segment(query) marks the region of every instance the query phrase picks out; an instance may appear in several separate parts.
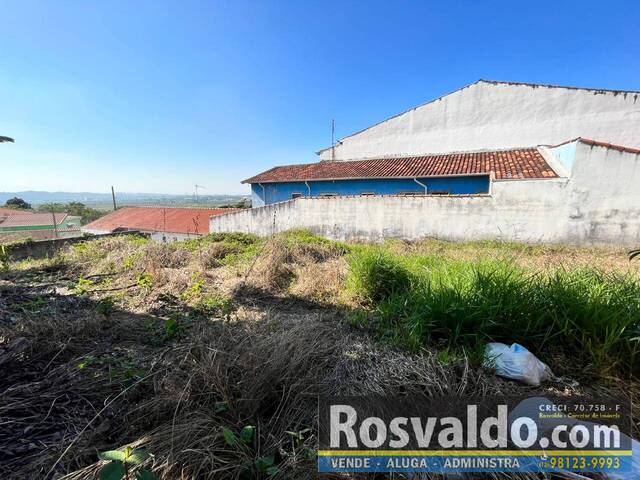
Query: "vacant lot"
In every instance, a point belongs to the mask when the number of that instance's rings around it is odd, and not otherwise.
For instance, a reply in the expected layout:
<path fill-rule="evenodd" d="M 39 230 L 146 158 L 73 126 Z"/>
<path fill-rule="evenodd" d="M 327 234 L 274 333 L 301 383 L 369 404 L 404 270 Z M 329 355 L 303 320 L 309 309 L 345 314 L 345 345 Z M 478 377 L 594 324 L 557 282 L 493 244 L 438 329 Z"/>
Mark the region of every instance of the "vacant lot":
<path fill-rule="evenodd" d="M 630 263 L 622 250 L 539 247 L 505 243 L 388 242 L 382 245 L 341 244 L 298 231 L 264 239 L 238 234 L 210 236 L 199 240 L 164 245 L 129 236 L 81 242 L 53 259 L 6 263 L 0 275 L 0 412 L 0 475 L 4 478 L 93 478 L 103 465 L 97 452 L 132 446 L 153 454 L 143 465 L 161 478 L 315 478 L 315 397 L 321 393 L 366 394 L 484 395 L 497 393 L 553 391 L 567 395 L 615 392 L 640 400 L 637 381 L 640 327 L 640 262 Z M 522 343 L 550 365 L 559 379 L 540 387 L 528 387 L 496 377 L 481 366 L 483 347 L 488 340 Z"/>

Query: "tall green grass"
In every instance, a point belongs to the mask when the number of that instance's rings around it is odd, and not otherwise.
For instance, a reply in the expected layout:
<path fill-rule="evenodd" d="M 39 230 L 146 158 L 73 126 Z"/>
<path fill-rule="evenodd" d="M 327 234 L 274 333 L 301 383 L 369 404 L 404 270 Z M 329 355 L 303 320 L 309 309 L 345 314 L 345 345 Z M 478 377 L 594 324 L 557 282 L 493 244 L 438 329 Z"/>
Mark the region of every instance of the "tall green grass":
<path fill-rule="evenodd" d="M 550 272 L 536 273 L 502 260 L 463 261 L 427 255 L 395 255 L 381 247 L 362 247 L 350 254 L 350 270 L 347 282 L 348 288 L 359 300 L 374 309 L 374 326 L 395 343 L 414 350 L 432 343 L 445 344 L 451 348 L 476 348 L 485 341 L 517 342 L 538 353 L 550 347 L 561 347 L 577 365 L 595 368 L 598 372 L 638 370 L 640 347 L 640 284 L 637 279 L 590 269 L 567 270 L 557 269 Z"/>

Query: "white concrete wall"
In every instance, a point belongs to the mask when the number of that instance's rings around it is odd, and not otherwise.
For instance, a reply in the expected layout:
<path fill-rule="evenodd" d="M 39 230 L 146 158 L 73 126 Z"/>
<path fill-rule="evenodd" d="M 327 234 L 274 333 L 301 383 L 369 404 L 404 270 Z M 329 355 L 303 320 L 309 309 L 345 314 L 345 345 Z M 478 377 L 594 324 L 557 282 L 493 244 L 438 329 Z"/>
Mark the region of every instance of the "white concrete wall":
<path fill-rule="evenodd" d="M 162 232 L 139 230 L 139 232 L 150 236 L 148 237 L 154 241 L 161 242 L 171 243 L 170 242 L 185 240 L 198 238 L 202 235 L 194 234 L 190 234 L 170 232 Z M 83 232 L 95 235 L 102 235 L 112 233 L 111 231 L 107 230 L 103 230 L 93 229 L 82 227 L 81 230 Z"/>
<path fill-rule="evenodd" d="M 170 243 L 175 241 L 179 241 L 199 238 L 202 235 L 194 234 L 189 234 L 170 232 L 150 232 L 150 238 L 155 241 L 160 242 Z"/>
<path fill-rule="evenodd" d="M 567 228 L 572 240 L 577 243 L 608 243 L 640 246 L 640 155 L 597 146 L 593 146 L 579 142 L 576 148 L 576 155 L 569 182 Z"/>
<path fill-rule="evenodd" d="M 495 238 L 528 242 L 558 242 L 563 240 L 563 232 L 559 232 L 549 220 L 548 212 L 558 210 L 562 205 L 567 183 L 566 179 L 558 180 L 505 182 L 495 183 L 493 196 L 384 196 L 380 197 L 364 196 L 324 198 L 302 198 L 238 213 L 211 218 L 210 232 L 244 231 L 260 235 L 266 235 L 295 228 L 307 228 L 325 237 L 340 240 L 357 240 L 377 241 L 387 238 L 415 239 L 433 237 L 452 240 L 491 239 Z M 542 194 L 534 197 L 528 194 L 534 189 Z"/>
<path fill-rule="evenodd" d="M 211 218 L 210 232 L 229 232 L 238 231 L 266 235 L 295 228 L 307 228 L 326 237 L 341 240 L 360 240 L 375 241 L 393 237 L 412 239 L 431 237 L 453 240 L 499 239 L 537 243 L 563 243 L 584 245 L 605 244 L 640 246 L 640 155 L 578 143 L 571 177 L 542 180 L 514 180 L 493 182 L 491 196 L 419 196 L 303 198 Z"/>
<path fill-rule="evenodd" d="M 386 156 L 394 156 L 544 145 L 555 145 L 577 137 L 583 137 L 640 149 L 640 93 L 631 93 L 511 84 L 496 84 L 481 81 L 394 117 L 341 140 L 342 144 L 335 147 L 335 160 L 344 160 Z M 320 153 L 321 160 L 332 160 L 332 149 L 327 149 Z"/>

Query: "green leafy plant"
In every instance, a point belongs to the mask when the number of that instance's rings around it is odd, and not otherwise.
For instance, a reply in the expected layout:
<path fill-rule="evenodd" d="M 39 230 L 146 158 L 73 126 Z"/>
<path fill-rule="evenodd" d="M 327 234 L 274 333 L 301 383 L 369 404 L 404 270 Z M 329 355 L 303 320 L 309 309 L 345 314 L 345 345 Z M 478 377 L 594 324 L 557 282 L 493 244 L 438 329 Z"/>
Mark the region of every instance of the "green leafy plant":
<path fill-rule="evenodd" d="M 82 361 L 77 364 L 77 368 L 81 370 L 86 368 L 97 363 L 99 363 L 99 360 L 93 355 L 85 355 Z"/>
<path fill-rule="evenodd" d="M 244 427 L 243 428 L 240 433 L 240 439 L 243 443 L 248 444 L 252 444 L 255 428 L 256 427 L 249 425 L 248 425 Z"/>
<path fill-rule="evenodd" d="M 135 255 L 131 255 L 127 257 L 122 261 L 122 265 L 125 270 L 129 270 L 133 268 L 135 264 L 136 257 Z"/>
<path fill-rule="evenodd" d="M 128 368 L 124 370 L 123 377 L 124 377 L 123 384 L 125 387 L 129 387 L 136 383 L 140 381 L 147 375 L 147 371 L 142 370 L 138 370 L 134 368 Z"/>
<path fill-rule="evenodd" d="M 298 452 L 302 452 L 304 457 L 308 459 L 313 457 L 310 454 L 309 449 L 304 447 L 304 442 L 308 435 L 312 432 L 312 428 L 306 428 L 299 431 L 285 431 L 291 439 L 292 447 L 292 451 L 295 456 Z"/>
<path fill-rule="evenodd" d="M 304 441 L 308 433 L 312 432 L 311 428 L 305 428 L 305 429 L 298 431 L 286 431 L 286 432 L 291 438 L 294 443 L 295 447 L 301 445 Z"/>
<path fill-rule="evenodd" d="M 255 461 L 256 468 L 259 472 L 268 476 L 274 476 L 279 473 L 279 469 L 275 464 L 275 460 L 274 456 L 261 456 L 263 457 L 258 457 Z"/>
<path fill-rule="evenodd" d="M 99 313 L 107 317 L 109 317 L 114 310 L 115 302 L 112 297 L 105 297 L 98 302 L 96 309 Z"/>
<path fill-rule="evenodd" d="M 147 273 L 141 273 L 137 275 L 136 280 L 136 284 L 141 287 L 147 288 L 151 288 L 153 285 L 153 278 L 151 274 Z"/>
<path fill-rule="evenodd" d="M 182 300 L 185 301 L 200 295 L 205 282 L 200 273 L 195 271 L 192 277 L 192 283 L 181 295 Z"/>
<path fill-rule="evenodd" d="M 240 451 L 249 452 L 253 443 L 256 429 L 255 426 L 247 425 L 243 427 L 238 437 L 230 428 L 222 427 L 222 436 L 225 442 L 228 446 Z M 275 458 L 272 454 L 271 456 L 261 456 L 254 459 L 252 468 L 249 464 L 248 468 L 256 472 L 262 476 L 273 476 L 279 473 L 279 469 L 275 464 Z M 304 435 L 306 431 L 300 433 Z"/>
<path fill-rule="evenodd" d="M 216 402 L 214 405 L 214 412 L 219 414 L 220 413 L 224 413 L 230 410 L 230 405 L 226 402 Z"/>
<path fill-rule="evenodd" d="M 123 451 L 117 450 L 107 451 L 97 454 L 101 460 L 111 461 L 100 470 L 100 480 L 129 480 L 133 478 L 137 480 L 157 480 L 157 476 L 147 469 L 140 469 L 135 473 L 135 477 L 130 477 L 130 468 L 143 464 L 152 455 L 141 449 L 133 449 L 127 446 Z"/>
<path fill-rule="evenodd" d="M 228 446 L 234 447 L 238 444 L 238 440 L 235 434 L 229 429 L 225 427 L 224 426 L 222 430 L 223 438 Z"/>
<path fill-rule="evenodd" d="M 234 311 L 235 307 L 231 299 L 219 293 L 207 294 L 195 304 L 195 308 L 203 313 L 208 314 L 221 315 L 228 319 Z"/>
<path fill-rule="evenodd" d="M 454 355 L 451 349 L 447 348 L 446 348 L 442 350 L 441 350 L 437 353 L 436 358 L 440 363 L 447 365 L 451 363 L 452 363 L 453 359 L 454 359 Z"/>
<path fill-rule="evenodd" d="M 94 285 L 95 283 L 94 281 L 87 279 L 81 276 L 80 276 L 74 288 L 74 293 L 78 295 L 83 295 L 89 292 L 90 290 L 89 286 L 90 287 Z"/>
<path fill-rule="evenodd" d="M 165 322 L 165 333 L 164 337 L 165 341 L 169 341 L 174 339 L 178 336 L 180 328 L 178 321 L 179 316 L 176 313 L 169 318 Z"/>
<path fill-rule="evenodd" d="M 102 244 L 99 242 L 89 240 L 76 243 L 72 245 L 72 249 L 75 253 L 78 256 L 84 261 L 94 261 L 103 258 L 105 258 L 108 252 L 102 248 Z"/>
<path fill-rule="evenodd" d="M 45 299 L 41 296 L 39 296 L 32 300 L 27 300 L 23 302 L 19 302 L 15 304 L 14 308 L 25 312 L 34 313 L 38 313 L 44 310 L 49 306 Z"/>

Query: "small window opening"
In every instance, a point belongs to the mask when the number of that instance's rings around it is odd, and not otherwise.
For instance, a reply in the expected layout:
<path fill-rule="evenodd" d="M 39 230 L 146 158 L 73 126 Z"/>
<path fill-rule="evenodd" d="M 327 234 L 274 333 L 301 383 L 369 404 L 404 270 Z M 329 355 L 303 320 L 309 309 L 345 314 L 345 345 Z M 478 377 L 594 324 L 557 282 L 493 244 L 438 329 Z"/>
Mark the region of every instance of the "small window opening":
<path fill-rule="evenodd" d="M 291 194 L 291 199 L 294 199 L 299 198 L 303 196 L 303 194 L 299 192 L 296 192 Z"/>

